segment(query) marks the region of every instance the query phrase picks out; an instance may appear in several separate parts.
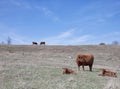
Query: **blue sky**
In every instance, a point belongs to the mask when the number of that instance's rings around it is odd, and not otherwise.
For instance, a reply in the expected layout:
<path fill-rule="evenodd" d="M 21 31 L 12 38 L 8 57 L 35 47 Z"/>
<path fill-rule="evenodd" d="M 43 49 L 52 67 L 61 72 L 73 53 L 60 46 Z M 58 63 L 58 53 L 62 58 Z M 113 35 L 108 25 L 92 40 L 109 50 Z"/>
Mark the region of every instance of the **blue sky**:
<path fill-rule="evenodd" d="M 98 44 L 102 42 L 109 44 L 110 44 L 114 41 L 116 41 L 120 42 L 120 0 L 0 0 L 0 42 L 2 42 L 6 43 L 8 36 L 12 39 L 12 44 L 31 44 L 32 41 L 35 41 L 39 43 L 44 40 L 48 45 L 81 45 L 94 44 Z"/>

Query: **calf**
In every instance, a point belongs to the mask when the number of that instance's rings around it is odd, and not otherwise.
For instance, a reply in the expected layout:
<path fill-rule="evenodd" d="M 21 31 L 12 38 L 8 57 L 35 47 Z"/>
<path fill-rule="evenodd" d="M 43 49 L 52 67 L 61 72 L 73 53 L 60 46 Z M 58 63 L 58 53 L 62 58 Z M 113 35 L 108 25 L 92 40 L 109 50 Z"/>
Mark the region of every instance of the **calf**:
<path fill-rule="evenodd" d="M 74 70 L 66 68 L 62 68 L 63 70 L 63 74 L 76 74 Z"/>
<path fill-rule="evenodd" d="M 117 77 L 116 73 L 111 71 L 107 71 L 106 69 L 100 69 L 102 70 L 102 74 L 99 74 L 99 76 L 108 76 L 113 77 Z"/>

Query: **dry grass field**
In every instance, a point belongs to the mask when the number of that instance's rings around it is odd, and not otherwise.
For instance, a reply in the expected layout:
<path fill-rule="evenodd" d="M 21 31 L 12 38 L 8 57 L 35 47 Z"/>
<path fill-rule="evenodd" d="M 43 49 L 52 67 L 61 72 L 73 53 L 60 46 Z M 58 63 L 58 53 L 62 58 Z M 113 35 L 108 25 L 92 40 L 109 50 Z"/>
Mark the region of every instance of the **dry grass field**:
<path fill-rule="evenodd" d="M 120 46 L 112 46 L 98 45 L 74 46 L 45 46 L 25 45 L 0 45 L 0 89 L 120 89 Z M 87 71 L 89 70 L 87 66 L 85 67 L 85 71 L 82 71 L 82 67 L 78 73 L 77 68 L 77 66 L 75 62 L 75 61 L 77 54 L 89 54 L 89 53 L 93 54 L 95 58 L 94 61 L 93 67 L 93 71 L 91 72 Z M 98 76 L 99 73 L 101 73 L 99 69 L 100 68 L 104 68 L 117 72 L 117 78 L 110 77 L 106 77 Z M 77 72 L 77 75 L 63 75 L 62 72 L 62 68 L 65 67 L 71 68 Z"/>

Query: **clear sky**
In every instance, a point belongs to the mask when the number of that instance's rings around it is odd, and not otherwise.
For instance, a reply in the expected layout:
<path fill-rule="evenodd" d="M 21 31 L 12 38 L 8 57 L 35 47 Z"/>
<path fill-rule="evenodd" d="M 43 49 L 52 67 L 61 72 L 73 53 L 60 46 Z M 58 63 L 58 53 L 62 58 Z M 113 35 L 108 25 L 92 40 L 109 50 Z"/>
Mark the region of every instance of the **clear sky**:
<path fill-rule="evenodd" d="M 98 44 L 102 42 L 109 44 L 113 42 L 111 41 L 116 41 L 120 42 L 120 0 L 0 0 L 0 43 L 2 42 L 6 43 L 8 36 L 12 39 L 12 44 L 31 44 L 32 41 L 35 41 L 39 43 L 44 40 L 48 45 L 77 45 Z"/>

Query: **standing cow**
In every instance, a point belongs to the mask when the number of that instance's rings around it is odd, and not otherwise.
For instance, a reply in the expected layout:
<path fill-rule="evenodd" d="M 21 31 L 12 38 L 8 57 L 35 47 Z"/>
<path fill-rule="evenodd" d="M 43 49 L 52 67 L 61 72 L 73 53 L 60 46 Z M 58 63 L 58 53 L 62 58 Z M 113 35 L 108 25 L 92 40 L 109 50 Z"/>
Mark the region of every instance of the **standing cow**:
<path fill-rule="evenodd" d="M 78 55 L 77 56 L 76 61 L 78 68 L 79 72 L 80 71 L 80 67 L 81 65 L 84 71 L 84 66 L 89 66 L 90 71 L 92 71 L 92 67 L 94 60 L 94 56 L 91 54 L 86 55 L 80 54 Z"/>
<path fill-rule="evenodd" d="M 45 42 L 40 42 L 40 45 L 45 45 Z"/>
<path fill-rule="evenodd" d="M 32 42 L 33 45 L 37 45 L 37 42 Z"/>

